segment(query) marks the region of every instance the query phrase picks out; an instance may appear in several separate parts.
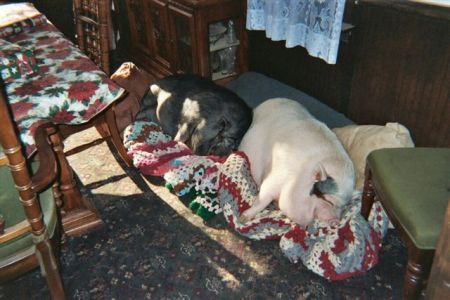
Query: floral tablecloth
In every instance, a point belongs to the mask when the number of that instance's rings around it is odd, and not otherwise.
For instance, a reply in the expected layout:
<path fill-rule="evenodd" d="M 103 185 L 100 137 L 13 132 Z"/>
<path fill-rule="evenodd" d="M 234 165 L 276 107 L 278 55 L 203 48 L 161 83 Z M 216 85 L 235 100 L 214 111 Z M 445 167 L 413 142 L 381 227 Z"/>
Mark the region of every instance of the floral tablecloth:
<path fill-rule="evenodd" d="M 18 54 L 11 58 L 11 53 L 2 50 L 13 45 L 20 49 L 32 52 L 38 67 L 36 71 L 30 72 L 12 80 L 5 80 L 6 93 L 13 112 L 13 116 L 19 130 L 20 137 L 29 155 L 35 150 L 34 139 L 34 132 L 39 125 L 48 122 L 73 125 L 85 123 L 107 107 L 123 94 L 124 90 L 117 85 L 53 25 L 45 19 L 45 17 L 32 7 L 39 14 L 28 13 L 29 19 L 6 24 L 0 30 L 4 34 L 0 38 L 0 60 L 2 64 L 17 60 Z M 0 20 L 7 13 L 0 7 Z M 4 30 L 12 26 L 21 29 L 12 30 Z M 2 72 L 2 77 L 6 77 L 10 74 Z"/>

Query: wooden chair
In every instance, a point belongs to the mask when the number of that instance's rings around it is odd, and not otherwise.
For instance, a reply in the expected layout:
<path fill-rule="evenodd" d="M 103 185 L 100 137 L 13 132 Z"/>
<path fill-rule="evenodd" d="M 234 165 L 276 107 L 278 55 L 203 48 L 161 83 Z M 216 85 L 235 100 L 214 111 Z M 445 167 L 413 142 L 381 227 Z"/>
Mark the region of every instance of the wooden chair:
<path fill-rule="evenodd" d="M 57 123 L 57 134 L 53 136 L 53 147 L 56 154 L 60 170 L 58 180 L 63 198 L 63 206 L 61 210 L 62 221 L 66 235 L 81 235 L 103 224 L 99 214 L 89 199 L 83 197 L 76 184 L 73 171 L 66 158 L 71 153 L 75 153 L 100 141 L 95 141 L 87 145 L 83 145 L 69 153 L 65 153 L 62 141 L 69 136 L 92 126 L 96 127 L 104 138 L 113 142 L 122 157 L 128 158 L 115 124 L 115 114 L 116 104 L 127 95 L 96 67 L 95 63 L 89 61 L 82 56 L 79 50 L 66 40 L 55 27 L 50 24 L 41 24 L 6 37 L 5 41 L 12 42 L 20 47 L 29 47 L 33 49 L 39 41 L 38 37 L 41 33 L 53 35 L 59 42 L 42 45 L 42 51 L 34 51 L 33 56 L 38 63 L 36 70 L 31 76 L 20 76 L 22 80 L 16 81 L 11 79 L 13 86 L 9 86 L 9 80 L 7 76 L 8 84 L 7 95 L 11 103 L 28 105 L 35 100 L 30 110 L 34 109 L 49 100 L 54 102 L 55 108 L 63 113 L 71 113 L 77 111 L 77 108 L 72 109 L 65 106 L 73 102 L 75 96 L 69 96 L 75 87 L 75 94 L 81 97 L 83 92 L 78 90 L 79 83 L 99 85 L 101 96 L 90 97 L 85 111 L 76 122 L 62 120 L 54 117 L 50 111 L 41 107 L 31 112 L 35 123 L 45 121 Z M 75 4 L 79 11 L 90 11 L 90 14 L 83 17 L 79 16 L 78 20 L 95 20 L 100 22 L 97 26 L 91 25 L 87 26 L 91 31 L 92 37 L 101 38 L 102 43 L 92 44 L 99 48 L 92 48 L 94 52 L 102 57 L 108 53 L 100 49 L 106 49 L 107 45 L 103 41 L 109 36 L 103 32 L 106 27 L 102 25 L 107 9 L 106 1 L 77 1 Z M 58 92 L 54 99 L 38 99 L 41 93 L 27 97 L 23 97 L 17 92 L 17 84 L 25 86 L 37 80 L 41 80 L 47 85 L 52 85 L 51 81 L 43 80 L 46 74 L 53 75 L 57 78 Z M 35 126 L 21 123 L 26 117 L 22 118 L 13 110 L 13 119 L 26 137 L 22 142 L 28 147 L 27 156 L 35 146 L 30 142 L 30 137 L 26 129 L 34 132 Z M 75 60 L 89 70 L 81 72 L 72 63 L 65 65 L 66 60 L 59 57 L 55 59 L 51 58 L 55 50 L 69 60 Z M 108 73 L 108 59 L 102 59 L 96 63 L 102 65 Z M 53 47 L 60 44 L 68 45 L 66 51 Z M 59 84 L 67 79 L 64 92 Z M 99 109 L 100 102 L 106 106 L 104 109 Z M 102 90 L 110 90 L 103 94 Z M 82 110 L 82 106 L 74 105 Z M 36 16 L 40 12 L 35 10 Z M 18 13 L 19 20 L 22 14 Z M 22 63 L 19 59 L 16 63 Z M 93 111 L 88 112 L 92 107 Z M 89 36 L 89 41 L 93 40 Z M 46 116 L 45 112 L 50 112 Z"/>
<path fill-rule="evenodd" d="M 74 0 L 74 15 L 76 26 L 77 42 L 80 49 L 104 71 L 108 76 L 111 75 L 110 47 L 111 43 L 111 32 L 112 28 L 111 19 L 111 0 Z M 58 126 L 64 138 L 78 131 L 82 128 L 87 128 L 94 125 L 102 137 L 102 140 L 110 140 L 126 165 L 131 167 L 132 163 L 127 154 L 122 142 L 116 123 L 116 105 L 112 105 L 110 109 L 104 111 L 106 112 L 84 126 L 78 126 L 75 128 L 72 126 Z M 101 140 L 97 140 L 82 146 L 71 152 L 66 154 L 70 155 L 78 152 L 99 142 Z M 128 95 L 124 94 L 123 100 Z M 117 7 L 118 2 L 114 1 Z"/>
<path fill-rule="evenodd" d="M 111 72 L 110 61 L 110 30 L 111 26 L 110 9 L 110 0 L 74 0 L 74 15 L 76 26 L 77 42 L 80 49 L 100 67 L 109 76 Z"/>
<path fill-rule="evenodd" d="M 426 295 L 426 299 L 444 299 L 450 295 L 450 225 L 450 204 L 448 204 L 445 217 L 436 249 L 435 258 L 434 258 L 427 287 Z"/>
<path fill-rule="evenodd" d="M 103 223 L 94 205 L 84 198 L 76 185 L 73 171 L 67 160 L 68 157 L 105 141 L 114 147 L 118 153 L 121 159 L 128 167 L 134 166 L 122 142 L 122 139 L 116 121 L 116 105 L 126 98 L 127 92 L 121 98 L 93 118 L 89 122 L 77 125 L 71 125 L 59 124 L 54 126 L 57 130 L 53 137 L 53 145 L 60 168 L 59 180 L 63 196 L 62 217 L 62 221 L 66 234 L 72 236 L 78 236 L 86 233 L 104 224 Z M 72 135 L 95 126 L 101 137 L 88 143 L 79 145 L 68 151 L 64 151 L 64 145 L 62 141 Z"/>
<path fill-rule="evenodd" d="M 0 102 L 0 117 L 2 121 L 0 127 L 0 152 L 4 154 L 0 160 L 0 213 L 2 217 L 3 229 L 0 233 L 0 281 L 8 280 L 39 266 L 43 275 L 46 279 L 50 294 L 53 299 L 61 299 L 65 298 L 62 281 L 58 269 L 58 262 L 55 254 L 58 250 L 60 226 L 56 204 L 60 204 L 58 184 L 54 184 L 58 169 L 53 150 L 50 144 L 50 136 L 56 132 L 53 127 L 44 125 L 37 129 L 35 138 L 38 149 L 39 161 L 31 163 L 24 157 L 15 129 L 3 89 L 1 87 Z"/>
<path fill-rule="evenodd" d="M 393 149 L 382 149 L 371 152 L 367 158 L 365 183 L 363 193 L 361 213 L 364 217 L 368 217 L 374 200 L 379 200 L 407 248 L 408 252 L 408 260 L 404 282 L 404 299 L 417 299 L 421 294 L 430 270 L 437 242 L 447 206 L 450 199 L 450 148 L 395 148 Z"/>

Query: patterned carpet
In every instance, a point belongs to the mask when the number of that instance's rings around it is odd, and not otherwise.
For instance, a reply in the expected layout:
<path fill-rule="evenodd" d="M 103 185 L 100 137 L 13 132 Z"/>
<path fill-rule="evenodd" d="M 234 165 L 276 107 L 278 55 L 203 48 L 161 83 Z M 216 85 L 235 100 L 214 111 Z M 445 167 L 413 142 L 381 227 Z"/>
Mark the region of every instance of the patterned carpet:
<path fill-rule="evenodd" d="M 379 264 L 364 275 L 337 282 L 330 282 L 306 269 L 301 263 L 292 264 L 283 255 L 276 241 L 253 241 L 240 236 L 228 227 L 221 216 L 217 216 L 207 223 L 190 211 L 182 201 L 170 193 L 160 184 L 144 179 L 137 171 L 121 167 L 111 153 L 106 142 L 69 157 L 70 162 L 76 172 L 83 195 L 93 201 L 106 225 L 84 236 L 68 238 L 62 250 L 61 261 L 64 285 L 68 299 L 319 299 L 401 299 L 406 257 L 406 250 L 394 232 L 390 230 L 384 240 Z M 14 281 L 0 286 L 0 299 L 49 299 L 47 288 L 38 269 Z M 66 140 L 66 150 L 74 145 L 87 142 L 97 137 L 96 131 L 89 129 Z"/>

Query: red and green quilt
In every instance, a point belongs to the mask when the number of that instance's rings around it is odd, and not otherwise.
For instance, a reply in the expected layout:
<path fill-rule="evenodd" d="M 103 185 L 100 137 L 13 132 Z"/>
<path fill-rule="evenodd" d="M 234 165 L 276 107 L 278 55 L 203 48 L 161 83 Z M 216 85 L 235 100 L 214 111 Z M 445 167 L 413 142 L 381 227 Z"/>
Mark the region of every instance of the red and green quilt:
<path fill-rule="evenodd" d="M 85 123 L 107 107 L 122 95 L 124 90 L 115 83 L 96 65 L 33 7 L 26 3 L 19 4 L 0 5 L 0 15 L 8 17 L 8 21 L 0 30 L 0 65 L 1 75 L 4 79 L 7 96 L 12 109 L 14 119 L 18 127 L 21 139 L 28 154 L 34 152 L 34 132 L 39 125 L 48 122 L 73 125 Z M 28 6 L 28 13 L 24 15 L 25 20 L 21 20 L 19 15 L 17 20 L 11 24 L 13 18 L 5 7 L 12 9 L 16 5 Z M 11 30 L 11 26 L 21 29 Z"/>

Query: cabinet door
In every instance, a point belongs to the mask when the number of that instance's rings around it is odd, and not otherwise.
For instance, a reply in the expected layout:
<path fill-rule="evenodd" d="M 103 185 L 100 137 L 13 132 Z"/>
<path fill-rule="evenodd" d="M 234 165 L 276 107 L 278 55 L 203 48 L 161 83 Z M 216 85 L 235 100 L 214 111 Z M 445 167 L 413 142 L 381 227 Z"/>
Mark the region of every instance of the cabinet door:
<path fill-rule="evenodd" d="M 184 73 L 198 73 L 197 45 L 196 42 L 194 17 L 192 12 L 170 5 L 169 6 L 169 19 L 171 26 L 171 30 L 173 39 L 174 69 L 173 69 L 175 73 L 183 72 Z"/>
<path fill-rule="evenodd" d="M 131 47 L 138 52 L 142 52 L 148 55 L 151 55 L 151 48 L 150 41 L 148 33 L 146 18 L 146 11 L 142 8 L 144 8 L 144 0 L 127 0 L 126 4 L 128 15 L 131 39 L 132 44 Z"/>
<path fill-rule="evenodd" d="M 152 0 L 147 3 L 146 11 L 149 13 L 149 27 L 147 30 L 150 32 L 151 38 L 152 55 L 154 59 L 166 69 L 168 70 L 172 69 L 171 63 L 173 59 L 172 58 L 172 54 L 170 32 L 167 3 L 157 0 Z"/>

